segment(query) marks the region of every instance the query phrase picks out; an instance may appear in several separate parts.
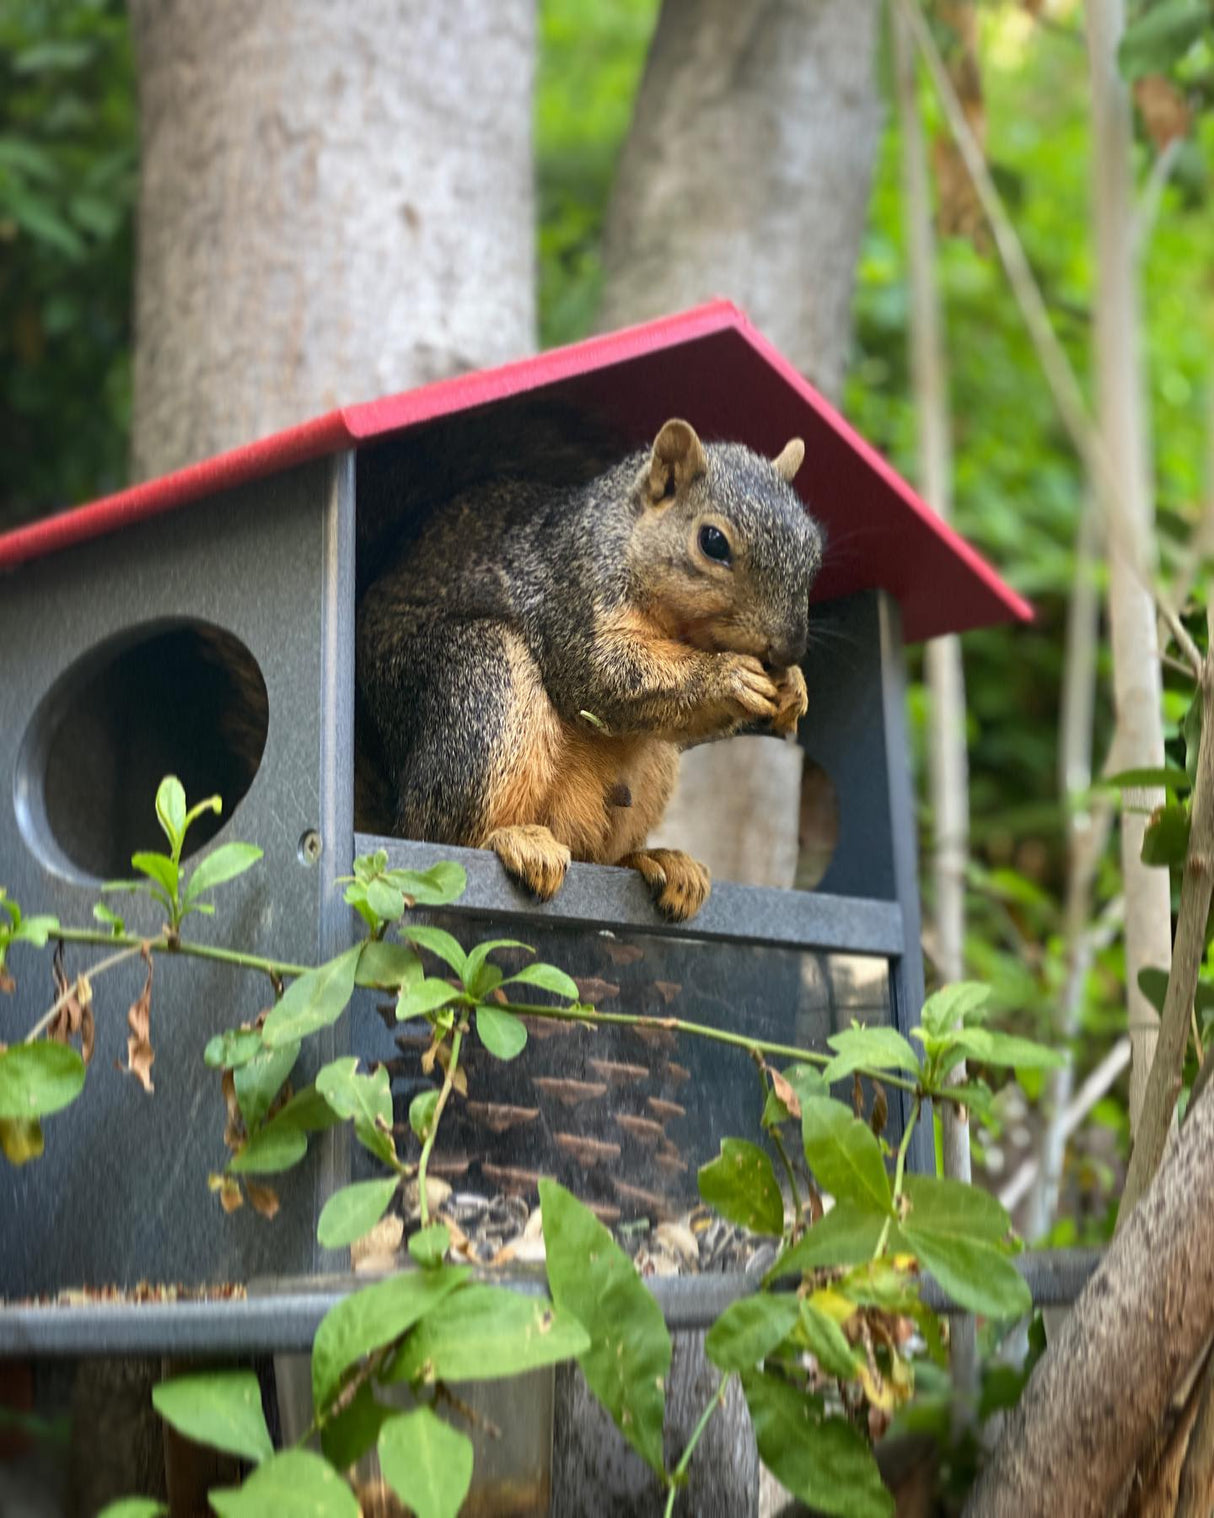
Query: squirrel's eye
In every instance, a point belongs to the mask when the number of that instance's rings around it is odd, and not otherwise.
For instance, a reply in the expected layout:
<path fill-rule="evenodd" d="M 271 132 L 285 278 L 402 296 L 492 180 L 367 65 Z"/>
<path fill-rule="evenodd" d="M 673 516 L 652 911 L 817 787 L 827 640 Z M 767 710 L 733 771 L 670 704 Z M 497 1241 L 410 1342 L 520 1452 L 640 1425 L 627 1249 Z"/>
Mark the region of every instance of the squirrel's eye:
<path fill-rule="evenodd" d="M 706 524 L 699 529 L 699 547 L 708 558 L 723 564 L 729 564 L 731 560 L 731 552 L 729 542 L 724 533 L 714 526 Z"/>

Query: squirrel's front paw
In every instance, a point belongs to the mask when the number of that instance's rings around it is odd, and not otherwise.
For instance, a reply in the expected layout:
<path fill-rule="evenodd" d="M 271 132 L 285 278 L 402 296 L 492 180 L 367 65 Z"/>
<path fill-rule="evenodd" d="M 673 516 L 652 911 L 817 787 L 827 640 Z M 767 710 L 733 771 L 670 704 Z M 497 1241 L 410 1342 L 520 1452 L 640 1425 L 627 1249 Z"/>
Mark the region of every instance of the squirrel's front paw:
<path fill-rule="evenodd" d="M 498 828 L 485 839 L 485 845 L 496 853 L 507 872 L 543 901 L 551 899 L 563 883 L 571 856 L 569 848 L 558 841 L 547 827 L 536 824 L 523 824 Z"/>
<path fill-rule="evenodd" d="M 706 867 L 680 850 L 647 849 L 632 853 L 619 861 L 622 866 L 636 869 L 649 887 L 657 906 L 664 916 L 674 921 L 685 921 L 697 913 L 709 896 L 711 887 L 709 871 Z"/>
<path fill-rule="evenodd" d="M 777 713 L 779 697 L 778 687 L 760 661 L 751 655 L 739 654 L 722 655 L 722 676 L 728 698 L 738 709 L 739 719 L 774 719 Z"/>
<path fill-rule="evenodd" d="M 793 666 L 780 671 L 776 682 L 777 694 L 777 709 L 771 725 L 774 732 L 784 734 L 795 732 L 798 722 L 808 711 L 808 694 L 803 674 L 799 666 Z"/>

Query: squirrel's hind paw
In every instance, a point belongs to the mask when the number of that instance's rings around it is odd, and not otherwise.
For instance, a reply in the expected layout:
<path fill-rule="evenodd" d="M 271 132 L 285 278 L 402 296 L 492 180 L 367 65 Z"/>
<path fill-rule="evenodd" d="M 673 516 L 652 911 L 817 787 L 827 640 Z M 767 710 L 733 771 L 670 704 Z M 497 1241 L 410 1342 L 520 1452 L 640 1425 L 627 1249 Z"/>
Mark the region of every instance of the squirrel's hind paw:
<path fill-rule="evenodd" d="M 649 887 L 659 911 L 672 921 L 685 921 L 697 913 L 708 898 L 711 888 L 710 874 L 705 866 L 681 851 L 661 849 L 635 851 L 618 861 L 621 866 L 636 869 Z"/>
<path fill-rule="evenodd" d="M 547 827 L 536 824 L 519 824 L 496 829 L 485 841 L 485 845 L 496 853 L 507 872 L 541 900 L 546 901 L 552 898 L 562 885 L 571 857 L 569 848 L 558 841 Z"/>

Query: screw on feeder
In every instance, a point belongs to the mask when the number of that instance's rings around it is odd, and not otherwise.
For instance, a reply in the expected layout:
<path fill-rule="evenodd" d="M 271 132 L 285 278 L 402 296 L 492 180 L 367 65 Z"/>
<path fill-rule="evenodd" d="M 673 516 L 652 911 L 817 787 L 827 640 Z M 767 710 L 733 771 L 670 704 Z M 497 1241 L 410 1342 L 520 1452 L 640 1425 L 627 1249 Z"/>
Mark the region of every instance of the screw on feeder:
<path fill-rule="evenodd" d="M 314 865 L 319 861 L 322 851 L 322 841 L 318 832 L 314 829 L 309 829 L 301 836 L 298 849 L 298 856 L 301 863 L 310 866 Z"/>

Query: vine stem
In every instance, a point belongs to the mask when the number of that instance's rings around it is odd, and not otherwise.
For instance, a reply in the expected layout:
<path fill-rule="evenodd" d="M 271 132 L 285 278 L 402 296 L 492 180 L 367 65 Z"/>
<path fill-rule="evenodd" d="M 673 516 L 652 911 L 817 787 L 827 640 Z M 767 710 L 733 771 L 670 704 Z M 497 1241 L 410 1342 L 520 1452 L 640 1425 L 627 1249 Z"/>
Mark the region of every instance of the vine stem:
<path fill-rule="evenodd" d="M 715 1393 L 706 1406 L 673 1473 L 669 1478 L 669 1488 L 665 1511 L 665 1518 L 672 1518 L 676 1498 L 684 1479 L 696 1447 L 715 1411 L 723 1404 L 730 1376 L 724 1375 L 721 1380 Z"/>
<path fill-rule="evenodd" d="M 36 1041 L 75 994 L 82 976 L 78 975 L 69 984 L 26 1037 L 25 1042 L 30 1043 Z M 138 941 L 132 945 L 125 947 L 119 952 L 102 960 L 85 972 L 90 980 L 135 957 L 142 951 L 143 941 Z"/>
<path fill-rule="evenodd" d="M 429 1211 L 426 1193 L 427 1165 L 437 1136 L 440 1118 L 454 1085 L 463 1038 L 466 1025 L 461 1022 L 453 1031 L 450 1056 L 444 1075 L 444 1079 L 422 1148 L 418 1163 L 417 1175 L 420 1218 L 423 1229 L 429 1226 Z"/>
<path fill-rule="evenodd" d="M 501 1009 L 517 1014 L 584 1022 L 590 1024 L 615 1025 L 688 1034 L 753 1052 L 827 1066 L 835 1056 L 825 1055 L 794 1046 L 753 1039 L 740 1034 L 677 1018 L 618 1013 L 606 1013 L 576 1005 L 570 1008 L 507 1003 Z M 885 1072 L 862 1069 L 861 1073 L 917 1095 L 919 1088 L 915 1082 Z"/>
<path fill-rule="evenodd" d="M 269 959 L 235 950 L 189 942 L 171 941 L 164 935 L 148 939 L 129 934 L 106 933 L 98 930 L 60 928 L 49 936 L 66 942 L 104 946 L 115 944 L 140 949 L 146 944 L 151 952 L 194 957 L 261 972 L 271 976 L 287 976 L 296 977 L 309 972 L 314 967 Z"/>
<path fill-rule="evenodd" d="M 895 1170 L 892 1201 L 895 1210 L 902 1193 L 909 1142 L 920 1113 L 921 1101 L 916 1098 L 898 1150 Z M 886 1218 L 873 1255 L 874 1260 L 879 1258 L 886 1245 L 893 1220 L 892 1216 Z"/>

